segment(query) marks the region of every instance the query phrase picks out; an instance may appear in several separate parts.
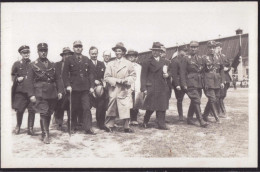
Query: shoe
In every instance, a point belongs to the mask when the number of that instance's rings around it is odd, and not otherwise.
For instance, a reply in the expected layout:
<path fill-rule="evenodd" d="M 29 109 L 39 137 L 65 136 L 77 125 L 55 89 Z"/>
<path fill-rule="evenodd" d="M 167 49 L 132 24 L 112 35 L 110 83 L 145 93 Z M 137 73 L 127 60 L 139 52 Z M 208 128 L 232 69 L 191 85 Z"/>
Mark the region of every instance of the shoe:
<path fill-rule="evenodd" d="M 143 123 L 141 126 L 144 128 L 148 128 L 148 124 L 147 123 Z"/>
<path fill-rule="evenodd" d="M 125 131 L 123 132 L 128 133 L 134 133 L 134 130 L 130 128 L 127 128 L 123 130 Z"/>
<path fill-rule="evenodd" d="M 193 120 L 189 119 L 187 121 L 188 126 L 189 125 L 196 125 L 196 124 Z"/>
<path fill-rule="evenodd" d="M 220 113 L 219 116 L 221 118 L 227 118 L 227 117 L 225 113 Z"/>
<path fill-rule="evenodd" d="M 32 127 L 31 126 L 28 130 L 27 134 L 33 136 L 35 136 L 35 134 Z"/>
<path fill-rule="evenodd" d="M 16 126 L 14 131 L 16 135 L 20 134 L 20 127 L 18 126 Z"/>
<path fill-rule="evenodd" d="M 206 122 L 202 119 L 201 118 L 200 125 L 202 128 L 206 128 L 208 125 L 208 123 Z"/>
<path fill-rule="evenodd" d="M 85 134 L 96 135 L 96 133 L 91 129 L 90 129 L 86 131 Z"/>
<path fill-rule="evenodd" d="M 207 122 L 209 121 L 208 118 L 208 116 L 204 115 L 202 115 L 202 119 Z"/>
<path fill-rule="evenodd" d="M 58 125 L 57 128 L 57 130 L 62 131 L 62 125 Z"/>
<path fill-rule="evenodd" d="M 131 125 L 137 125 L 140 124 L 136 121 L 131 121 Z"/>
<path fill-rule="evenodd" d="M 71 129 L 71 134 L 75 134 L 76 132 L 76 130 L 75 129 Z"/>
<path fill-rule="evenodd" d="M 163 130 L 171 130 L 166 126 L 161 126 L 163 127 L 158 127 L 158 129 Z"/>
<path fill-rule="evenodd" d="M 107 132 L 113 133 L 111 132 L 113 132 L 112 128 L 104 126 L 104 130 Z"/>
<path fill-rule="evenodd" d="M 183 116 L 179 116 L 179 120 L 180 122 L 184 121 L 184 117 Z"/>

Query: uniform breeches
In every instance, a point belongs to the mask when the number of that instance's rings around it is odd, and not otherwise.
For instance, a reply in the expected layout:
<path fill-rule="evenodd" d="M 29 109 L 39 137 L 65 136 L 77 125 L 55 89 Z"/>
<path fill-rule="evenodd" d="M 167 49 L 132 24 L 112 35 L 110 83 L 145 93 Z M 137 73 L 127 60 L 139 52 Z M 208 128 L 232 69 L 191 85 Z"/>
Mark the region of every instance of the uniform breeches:
<path fill-rule="evenodd" d="M 32 104 L 29 99 L 26 93 L 15 93 L 14 101 L 13 106 L 13 107 L 16 111 L 20 113 L 24 113 L 24 112 L 26 108 L 28 109 L 28 113 L 35 113 L 35 112 L 32 107 Z"/>
<path fill-rule="evenodd" d="M 213 103 L 218 102 L 218 101 L 220 97 L 220 89 L 214 89 L 208 88 L 208 89 L 204 91 L 206 96 L 208 99 L 209 103 Z"/>
<path fill-rule="evenodd" d="M 71 125 L 72 129 L 76 127 L 77 121 L 77 114 L 79 109 L 82 109 L 83 121 L 83 127 L 86 131 L 87 130 L 91 129 L 92 125 L 92 117 L 90 109 L 90 100 L 89 91 L 72 91 L 72 108 L 71 121 Z M 81 122 L 80 120 L 79 122 Z"/>
<path fill-rule="evenodd" d="M 185 93 L 183 90 L 177 90 L 174 86 L 174 90 L 175 96 L 176 98 L 178 103 L 182 103 Z"/>
<path fill-rule="evenodd" d="M 189 88 L 188 87 L 187 94 L 191 101 L 191 103 L 197 104 L 201 104 L 202 89 L 198 88 Z"/>
<path fill-rule="evenodd" d="M 39 114 L 46 116 L 51 116 L 54 111 L 56 107 L 57 101 L 57 99 L 44 99 L 40 97 L 36 97 L 36 102 L 33 106 L 33 107 L 37 113 L 41 113 Z"/>

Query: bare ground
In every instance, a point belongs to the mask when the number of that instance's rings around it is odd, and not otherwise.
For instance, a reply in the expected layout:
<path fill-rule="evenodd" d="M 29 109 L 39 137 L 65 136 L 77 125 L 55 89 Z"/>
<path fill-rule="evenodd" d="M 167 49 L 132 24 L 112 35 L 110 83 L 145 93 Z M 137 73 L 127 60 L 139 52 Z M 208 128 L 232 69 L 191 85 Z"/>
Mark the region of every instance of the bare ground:
<path fill-rule="evenodd" d="M 107 133 L 96 128 L 95 114 L 94 116 L 95 109 L 92 110 L 93 114 L 94 129 L 98 134 L 94 136 L 87 135 L 82 132 L 77 133 L 69 137 L 68 133 L 56 130 L 55 126 L 51 126 L 50 132 L 51 144 L 47 145 L 42 143 L 41 139 L 41 132 L 39 122 L 39 114 L 36 115 L 35 124 L 35 129 L 37 136 L 31 136 L 27 135 L 27 113 L 24 117 L 20 135 L 13 135 L 13 152 L 16 157 L 36 158 L 53 157 L 67 158 L 76 157 L 100 157 L 104 158 L 133 157 L 219 157 L 246 157 L 248 154 L 248 88 L 234 90 L 230 88 L 225 102 L 228 118 L 222 119 L 220 124 L 215 123 L 213 118 L 210 118 L 211 122 L 209 127 L 205 129 L 199 127 L 187 125 L 186 122 L 178 122 L 178 116 L 176 106 L 176 100 L 173 93 L 170 102 L 170 108 L 167 112 L 166 121 L 170 129 L 169 131 L 158 130 L 155 121 L 155 114 L 153 114 L 149 124 L 150 129 L 144 129 L 139 126 L 133 127 L 136 133 L 132 134 L 127 134 L 122 131 L 121 124 L 121 120 L 117 123 L 119 127 L 115 133 Z M 184 116 L 186 116 L 190 100 L 185 94 L 184 103 Z M 201 108 L 204 109 L 207 99 L 203 94 Z M 138 120 L 141 124 L 144 115 L 144 111 L 140 111 L 140 115 L 138 116 Z M 13 112 L 13 129 L 16 124 L 15 112 Z M 64 131 L 66 129 L 64 124 Z"/>

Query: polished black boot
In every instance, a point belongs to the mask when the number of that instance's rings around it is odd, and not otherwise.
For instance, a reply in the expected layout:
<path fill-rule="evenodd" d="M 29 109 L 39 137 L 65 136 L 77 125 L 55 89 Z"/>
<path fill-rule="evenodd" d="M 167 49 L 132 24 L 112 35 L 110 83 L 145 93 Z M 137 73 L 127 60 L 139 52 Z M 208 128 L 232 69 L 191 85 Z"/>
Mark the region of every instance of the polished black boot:
<path fill-rule="evenodd" d="M 34 123 L 35 117 L 35 113 L 29 113 L 28 116 L 28 133 L 27 131 L 28 135 L 30 135 L 34 136 L 35 134 L 33 130 Z"/>
<path fill-rule="evenodd" d="M 201 127 L 206 128 L 208 125 L 208 123 L 203 120 L 202 117 L 201 111 L 200 104 L 193 104 L 195 110 L 196 116 L 199 122 Z"/>
<path fill-rule="evenodd" d="M 209 114 L 211 110 L 210 108 L 210 104 L 208 101 L 205 107 L 204 112 L 202 116 L 203 120 L 207 122 L 209 121 L 208 118 Z"/>
<path fill-rule="evenodd" d="M 187 124 L 190 125 L 196 125 L 195 121 L 194 123 L 193 120 L 194 109 L 192 101 L 189 106 L 187 117 Z"/>
<path fill-rule="evenodd" d="M 20 129 L 22 122 L 23 116 L 23 112 L 17 112 L 16 115 L 17 120 L 17 124 L 15 128 L 15 132 L 14 130 L 15 134 L 18 134 L 16 135 L 20 134 Z"/>
<path fill-rule="evenodd" d="M 43 126 L 43 130 L 45 135 L 44 136 L 43 141 L 45 144 L 49 144 L 50 143 L 49 138 L 49 123 L 50 119 L 49 121 L 49 116 L 45 116 L 41 115 L 41 118 Z"/>
<path fill-rule="evenodd" d="M 44 130 L 43 121 L 44 121 L 42 115 L 40 117 L 40 125 L 42 133 L 41 141 L 42 140 L 43 141 L 46 134 Z"/>
<path fill-rule="evenodd" d="M 217 123 L 220 123 L 219 116 L 218 118 L 217 108 L 215 103 L 210 103 L 212 114 L 213 112 L 213 116 L 214 116 Z"/>
<path fill-rule="evenodd" d="M 184 121 L 183 114 L 182 102 L 177 102 L 177 108 L 179 116 L 179 121 Z"/>

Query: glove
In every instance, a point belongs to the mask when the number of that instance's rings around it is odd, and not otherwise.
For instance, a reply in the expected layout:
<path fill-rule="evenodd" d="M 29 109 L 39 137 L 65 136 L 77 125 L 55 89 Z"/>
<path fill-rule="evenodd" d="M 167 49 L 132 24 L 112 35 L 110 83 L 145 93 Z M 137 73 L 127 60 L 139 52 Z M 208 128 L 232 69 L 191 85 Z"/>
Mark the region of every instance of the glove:
<path fill-rule="evenodd" d="M 182 89 L 180 88 L 182 87 L 178 86 L 175 88 L 180 91 Z"/>
<path fill-rule="evenodd" d="M 224 84 L 222 82 L 221 84 L 221 89 L 225 88 L 224 87 Z"/>
<path fill-rule="evenodd" d="M 58 100 L 62 99 L 62 94 L 60 93 L 58 93 Z"/>
<path fill-rule="evenodd" d="M 72 92 L 72 87 L 70 86 L 69 85 L 66 89 L 67 91 Z"/>
<path fill-rule="evenodd" d="M 23 81 L 24 77 L 18 77 L 17 80 L 19 82 Z"/>

